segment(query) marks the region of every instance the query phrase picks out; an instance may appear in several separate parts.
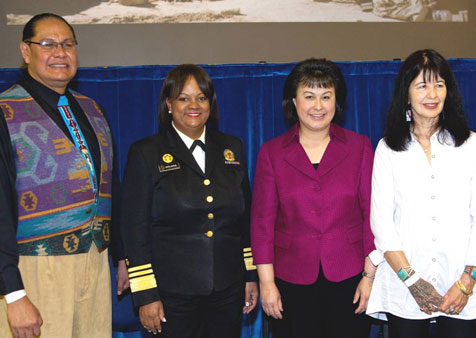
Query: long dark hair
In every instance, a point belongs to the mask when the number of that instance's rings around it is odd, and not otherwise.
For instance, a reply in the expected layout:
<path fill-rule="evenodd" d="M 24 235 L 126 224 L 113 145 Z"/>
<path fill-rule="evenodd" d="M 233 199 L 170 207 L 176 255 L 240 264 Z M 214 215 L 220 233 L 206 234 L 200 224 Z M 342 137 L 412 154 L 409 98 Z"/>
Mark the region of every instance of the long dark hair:
<path fill-rule="evenodd" d="M 396 78 L 393 94 L 389 109 L 387 115 L 384 138 L 388 146 L 395 151 L 403 151 L 407 149 L 408 144 L 411 140 L 411 129 L 413 122 L 407 122 L 405 113 L 408 108 L 409 94 L 409 88 L 412 81 L 422 72 L 424 81 L 439 76 L 444 79 L 447 90 L 447 95 L 445 100 L 443 109 L 439 116 L 436 128 L 442 131 L 447 131 L 452 138 L 456 147 L 461 145 L 470 137 L 470 132 L 463 106 L 462 100 L 454 74 L 446 60 L 437 51 L 430 49 L 426 49 L 417 51 L 408 56 L 402 65 Z M 446 143 L 446 133 L 439 133 L 439 143 Z"/>

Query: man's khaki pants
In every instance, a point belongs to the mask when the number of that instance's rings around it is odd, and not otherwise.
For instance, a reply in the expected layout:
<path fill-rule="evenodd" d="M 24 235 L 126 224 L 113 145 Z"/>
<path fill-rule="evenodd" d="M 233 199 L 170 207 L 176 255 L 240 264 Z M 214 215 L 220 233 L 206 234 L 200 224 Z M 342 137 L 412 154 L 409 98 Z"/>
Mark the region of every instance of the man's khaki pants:
<path fill-rule="evenodd" d="M 111 313 L 111 291 L 108 255 L 107 249 L 99 254 L 93 242 L 88 253 L 64 256 L 20 256 L 19 267 L 27 295 L 40 312 L 44 323 L 41 328 L 41 338 L 111 338 L 112 334 Z M 5 300 L 0 297 L 0 338 L 7 338 L 13 337 L 7 321 Z"/>

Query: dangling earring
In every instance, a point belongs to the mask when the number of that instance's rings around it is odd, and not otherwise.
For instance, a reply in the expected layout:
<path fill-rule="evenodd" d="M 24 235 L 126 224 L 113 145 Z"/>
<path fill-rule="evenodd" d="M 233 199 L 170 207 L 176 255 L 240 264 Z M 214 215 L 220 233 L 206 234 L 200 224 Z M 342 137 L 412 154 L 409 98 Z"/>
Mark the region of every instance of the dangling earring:
<path fill-rule="evenodd" d="M 407 123 L 408 122 L 412 121 L 411 120 L 411 117 L 412 113 L 410 105 L 409 105 L 405 113 Z"/>
<path fill-rule="evenodd" d="M 172 114 L 172 111 L 170 110 L 167 112 L 170 114 Z"/>

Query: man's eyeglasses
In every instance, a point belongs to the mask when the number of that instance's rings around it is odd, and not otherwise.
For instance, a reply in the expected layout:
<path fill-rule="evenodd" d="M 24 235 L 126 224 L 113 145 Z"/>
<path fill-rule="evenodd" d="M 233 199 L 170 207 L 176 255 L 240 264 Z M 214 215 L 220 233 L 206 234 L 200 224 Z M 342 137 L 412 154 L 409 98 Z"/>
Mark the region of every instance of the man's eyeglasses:
<path fill-rule="evenodd" d="M 28 44 L 28 45 L 33 44 L 39 45 L 43 50 L 48 51 L 56 51 L 60 44 L 61 45 L 64 51 L 71 51 L 76 48 L 77 42 L 78 41 L 72 40 L 66 40 L 62 42 L 57 42 L 53 40 L 47 40 L 49 39 L 38 42 L 27 40 L 23 41 Z"/>

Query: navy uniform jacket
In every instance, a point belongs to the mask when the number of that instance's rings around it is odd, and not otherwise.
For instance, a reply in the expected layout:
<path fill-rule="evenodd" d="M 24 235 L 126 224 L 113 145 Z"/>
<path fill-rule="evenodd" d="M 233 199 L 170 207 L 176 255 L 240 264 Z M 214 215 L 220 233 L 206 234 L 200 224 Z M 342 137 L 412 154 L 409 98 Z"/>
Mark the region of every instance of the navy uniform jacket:
<path fill-rule="evenodd" d="M 254 280 L 256 276 L 252 263 L 249 234 L 250 189 L 243 144 L 238 138 L 207 128 L 205 139 L 206 155 L 205 174 L 201 170 L 193 156 L 171 125 L 166 131 L 134 143 L 129 151 L 123 185 L 123 238 L 127 259 L 132 295 L 135 306 L 141 306 L 160 299 L 159 292 L 163 291 L 186 295 L 206 295 L 226 288 L 235 283 Z"/>

